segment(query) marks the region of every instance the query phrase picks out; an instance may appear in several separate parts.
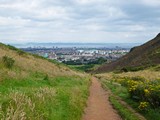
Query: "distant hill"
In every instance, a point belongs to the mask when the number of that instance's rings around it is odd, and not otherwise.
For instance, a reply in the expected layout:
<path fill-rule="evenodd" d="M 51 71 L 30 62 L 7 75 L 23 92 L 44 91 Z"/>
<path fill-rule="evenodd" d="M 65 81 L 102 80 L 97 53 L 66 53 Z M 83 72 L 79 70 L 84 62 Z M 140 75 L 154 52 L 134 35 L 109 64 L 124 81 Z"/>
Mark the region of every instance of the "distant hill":
<path fill-rule="evenodd" d="M 144 44 L 143 45 L 132 48 L 128 54 L 117 60 L 108 64 L 106 64 L 100 67 L 95 71 L 93 71 L 97 73 L 108 72 L 117 70 L 128 71 L 134 71 L 145 68 L 149 66 L 160 64 L 160 32 L 155 38 Z"/>

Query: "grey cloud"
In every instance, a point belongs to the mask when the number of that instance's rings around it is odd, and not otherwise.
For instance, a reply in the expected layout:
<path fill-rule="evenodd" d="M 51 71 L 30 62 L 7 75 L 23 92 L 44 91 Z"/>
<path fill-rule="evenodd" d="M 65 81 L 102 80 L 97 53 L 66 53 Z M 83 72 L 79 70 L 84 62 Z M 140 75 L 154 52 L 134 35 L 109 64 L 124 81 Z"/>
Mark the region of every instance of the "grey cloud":
<path fill-rule="evenodd" d="M 113 1 L 107 0 L 70 0 L 29 0 L 25 1 L 21 0 L 0 0 L 0 33 L 2 36 L 0 40 L 6 39 L 11 42 L 14 38 L 18 42 L 31 42 L 32 40 L 36 40 L 42 42 L 47 39 L 50 42 L 59 42 L 57 41 L 66 42 L 71 42 L 77 39 L 81 42 L 122 42 L 138 42 L 138 40 L 142 40 L 139 42 L 143 42 L 154 35 L 159 32 L 160 24 L 159 26 L 160 15 L 160 11 L 155 4 L 157 0 L 153 0 L 152 5 L 149 5 L 149 0 L 140 0 L 138 3 L 132 0 L 124 1 L 117 0 Z M 120 35 L 117 37 L 114 35 L 116 34 Z"/>

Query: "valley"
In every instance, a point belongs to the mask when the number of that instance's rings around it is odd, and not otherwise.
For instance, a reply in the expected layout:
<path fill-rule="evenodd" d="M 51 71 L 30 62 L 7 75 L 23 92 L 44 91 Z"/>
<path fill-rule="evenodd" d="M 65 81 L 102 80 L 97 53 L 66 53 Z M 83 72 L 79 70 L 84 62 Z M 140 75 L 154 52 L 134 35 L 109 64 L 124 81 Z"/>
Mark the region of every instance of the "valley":
<path fill-rule="evenodd" d="M 94 0 L 0 0 L 0 120 L 160 120 L 160 23 L 160 0 Z"/>
<path fill-rule="evenodd" d="M 10 45 L 0 44 L 0 115 L 0 119 L 4 120 L 8 119 L 9 120 L 42 120 L 40 119 L 49 120 L 89 120 L 96 120 L 100 119 L 105 120 L 113 119 L 118 120 L 122 119 L 133 120 L 159 120 L 160 116 L 160 98 L 159 93 L 160 87 L 160 77 L 159 70 L 160 72 L 159 57 L 159 43 L 160 39 L 159 35 L 157 37 L 145 44 L 135 48 L 132 48 L 129 53 L 118 59 L 110 62 L 102 61 L 104 62 L 99 62 L 93 66 L 91 64 L 79 65 L 81 66 L 73 65 L 69 65 L 34 54 L 25 52 Z M 139 54 L 138 50 L 141 50 L 145 53 L 144 57 Z"/>

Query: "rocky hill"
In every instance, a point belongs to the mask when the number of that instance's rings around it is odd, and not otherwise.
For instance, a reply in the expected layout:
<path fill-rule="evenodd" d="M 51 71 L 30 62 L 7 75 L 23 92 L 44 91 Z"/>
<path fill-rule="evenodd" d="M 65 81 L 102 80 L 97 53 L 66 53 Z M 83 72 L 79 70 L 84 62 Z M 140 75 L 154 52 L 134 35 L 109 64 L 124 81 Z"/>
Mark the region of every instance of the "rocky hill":
<path fill-rule="evenodd" d="M 100 67 L 95 71 L 93 71 L 97 73 L 108 72 L 117 70 L 128 71 L 134 71 L 145 68 L 151 66 L 155 65 L 160 64 L 160 32 L 155 38 L 144 44 L 143 45 L 132 48 L 128 54 L 121 58 L 115 61 L 108 64 L 106 64 Z"/>

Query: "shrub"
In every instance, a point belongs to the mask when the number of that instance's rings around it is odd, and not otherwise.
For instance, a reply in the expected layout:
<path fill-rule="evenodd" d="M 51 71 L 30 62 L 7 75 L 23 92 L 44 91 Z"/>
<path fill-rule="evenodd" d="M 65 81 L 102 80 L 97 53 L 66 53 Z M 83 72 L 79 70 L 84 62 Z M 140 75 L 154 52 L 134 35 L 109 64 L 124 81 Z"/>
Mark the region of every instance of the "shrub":
<path fill-rule="evenodd" d="M 147 67 L 145 66 L 140 66 L 138 67 L 124 67 L 119 70 L 122 72 L 134 72 L 138 71 L 143 70 Z"/>
<path fill-rule="evenodd" d="M 153 108 L 159 108 L 160 106 L 160 93 L 159 95 L 160 89 L 160 80 L 156 80 L 152 81 L 146 80 L 143 78 L 139 77 L 136 77 L 132 78 L 122 78 L 116 81 L 118 82 L 123 86 L 127 87 L 128 91 L 129 95 L 130 93 L 130 98 L 139 102 L 144 101 L 147 102 L 148 102 L 148 106 L 151 106 Z M 140 104 L 139 108 L 140 108 L 144 110 L 145 109 L 146 109 L 144 105 L 143 104 L 145 103 L 141 102 L 144 103 L 142 104 Z M 143 106 L 144 106 L 144 109 L 143 108 Z"/>
<path fill-rule="evenodd" d="M 49 80 L 49 76 L 47 75 L 45 75 L 44 78 L 45 81 L 48 81 Z"/>
<path fill-rule="evenodd" d="M 24 51 L 20 50 L 17 51 L 18 55 L 22 55 L 26 54 Z"/>
<path fill-rule="evenodd" d="M 19 55 L 23 55 L 27 53 L 25 52 L 24 51 L 17 48 L 13 46 L 9 45 L 6 46 L 11 50 L 13 50 L 17 52 L 18 54 Z"/>
<path fill-rule="evenodd" d="M 11 50 L 17 51 L 18 49 L 16 47 L 9 45 L 6 46 Z"/>
<path fill-rule="evenodd" d="M 6 67 L 10 69 L 12 68 L 15 62 L 15 60 L 14 59 L 7 56 L 3 56 L 2 59 L 3 62 Z"/>
<path fill-rule="evenodd" d="M 140 104 L 138 108 L 143 111 L 149 110 L 146 108 L 148 108 L 149 104 L 148 102 L 140 102 Z"/>
<path fill-rule="evenodd" d="M 157 66 L 153 69 L 156 71 L 160 71 L 160 64 L 159 66 Z"/>

